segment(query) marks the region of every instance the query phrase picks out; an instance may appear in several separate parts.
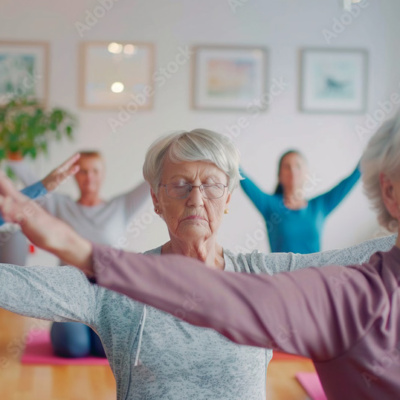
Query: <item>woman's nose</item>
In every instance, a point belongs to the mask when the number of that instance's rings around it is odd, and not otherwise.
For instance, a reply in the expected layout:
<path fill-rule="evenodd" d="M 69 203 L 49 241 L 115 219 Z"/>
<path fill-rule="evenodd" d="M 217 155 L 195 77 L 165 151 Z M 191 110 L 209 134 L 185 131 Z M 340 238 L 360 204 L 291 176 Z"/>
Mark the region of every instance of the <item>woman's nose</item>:
<path fill-rule="evenodd" d="M 198 186 L 194 186 L 190 192 L 189 193 L 187 200 L 187 204 L 191 206 L 200 206 L 204 204 L 203 200 L 203 196 Z"/>

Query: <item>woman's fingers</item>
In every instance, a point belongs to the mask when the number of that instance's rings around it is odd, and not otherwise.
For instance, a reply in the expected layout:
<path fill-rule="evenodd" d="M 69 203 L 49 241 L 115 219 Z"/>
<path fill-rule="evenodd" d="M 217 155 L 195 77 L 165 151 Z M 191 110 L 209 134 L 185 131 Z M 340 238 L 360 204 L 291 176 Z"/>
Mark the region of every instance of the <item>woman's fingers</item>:
<path fill-rule="evenodd" d="M 67 179 L 72 176 L 76 174 L 79 170 L 79 165 L 75 164 L 80 157 L 80 153 L 77 153 L 71 157 L 58 167 L 54 170 L 42 180 L 42 183 L 49 192 L 54 190 L 62 183 Z"/>
<path fill-rule="evenodd" d="M 80 169 L 79 165 L 72 165 L 67 169 L 61 172 L 62 171 L 58 171 L 58 172 L 55 176 L 55 181 L 56 187 L 58 186 L 65 181 L 70 177 L 75 175 L 79 170 Z"/>
<path fill-rule="evenodd" d="M 68 169 L 61 171 L 54 171 L 52 176 L 53 176 L 54 189 L 65 181 L 72 176 L 73 176 L 78 172 L 80 168 L 79 165 L 73 165 L 68 168 Z"/>
<path fill-rule="evenodd" d="M 72 176 L 76 174 L 79 171 L 80 167 L 79 165 L 73 165 L 68 171 L 68 176 Z"/>
<path fill-rule="evenodd" d="M 4 196 L 5 197 L 10 197 L 16 200 L 21 201 L 26 201 L 27 197 L 25 196 L 15 188 L 12 182 L 4 173 L 4 172 L 0 171 L 0 195 Z"/>
<path fill-rule="evenodd" d="M 81 153 L 77 153 L 75 154 L 69 158 L 58 167 L 57 167 L 56 171 L 57 170 L 62 173 L 62 172 L 67 171 L 78 161 L 81 155 L 79 154 Z"/>
<path fill-rule="evenodd" d="M 1 195 L 0 196 L 0 213 L 2 214 L 3 218 L 6 222 L 11 222 L 9 221 L 8 208 L 7 202 L 6 200 L 7 198 Z"/>
<path fill-rule="evenodd" d="M 12 222 L 20 224 L 23 222 L 24 217 L 25 213 L 24 211 L 24 207 L 21 202 L 19 205 L 15 200 L 10 197 L 5 197 L 0 195 L 0 213 L 2 214 L 3 218 L 6 222 Z"/>

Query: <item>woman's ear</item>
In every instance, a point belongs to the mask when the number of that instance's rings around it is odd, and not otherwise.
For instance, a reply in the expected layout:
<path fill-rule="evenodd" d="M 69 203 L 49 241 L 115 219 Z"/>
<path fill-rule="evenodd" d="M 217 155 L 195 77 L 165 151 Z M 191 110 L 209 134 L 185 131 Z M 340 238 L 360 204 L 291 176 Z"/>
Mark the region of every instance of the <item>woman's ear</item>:
<path fill-rule="evenodd" d="M 392 180 L 383 173 L 379 175 L 382 198 L 387 210 L 392 217 L 398 220 L 400 219 L 400 215 L 399 200 L 396 195 L 396 192 Z"/>
<path fill-rule="evenodd" d="M 157 195 L 155 193 L 151 187 L 151 196 L 153 203 L 155 211 L 156 210 L 159 210 L 159 203 Z M 157 211 L 155 212 L 158 213 Z"/>
<path fill-rule="evenodd" d="M 228 205 L 231 199 L 231 194 L 229 191 L 226 201 L 226 205 Z"/>

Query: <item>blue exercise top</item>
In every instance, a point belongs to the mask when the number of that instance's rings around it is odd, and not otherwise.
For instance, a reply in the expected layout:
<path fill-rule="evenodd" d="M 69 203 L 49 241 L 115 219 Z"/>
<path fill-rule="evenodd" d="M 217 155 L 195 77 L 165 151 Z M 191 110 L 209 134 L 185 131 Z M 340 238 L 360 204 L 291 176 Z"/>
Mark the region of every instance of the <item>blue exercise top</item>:
<path fill-rule="evenodd" d="M 245 179 L 240 181 L 241 186 L 246 194 L 254 204 L 263 217 L 265 221 L 270 243 L 271 252 L 291 252 L 304 254 L 318 252 L 320 251 L 320 240 L 322 231 L 326 218 L 346 196 L 357 182 L 361 175 L 358 166 L 350 175 L 329 191 L 310 200 L 306 207 L 296 210 L 289 209 L 284 205 L 283 194 L 272 195 L 265 193 L 256 186 L 241 170 L 241 174 Z"/>

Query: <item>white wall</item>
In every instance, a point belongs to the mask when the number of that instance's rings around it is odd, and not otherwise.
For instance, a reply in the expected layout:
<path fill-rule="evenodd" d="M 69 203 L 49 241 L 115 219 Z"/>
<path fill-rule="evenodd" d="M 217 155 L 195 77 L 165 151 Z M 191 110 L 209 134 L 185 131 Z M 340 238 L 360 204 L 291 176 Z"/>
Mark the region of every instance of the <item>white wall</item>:
<path fill-rule="evenodd" d="M 92 0 L 74 0 L 67 2 L 44 0 L 2 0 L 0 4 L 0 40 L 45 40 L 51 42 L 50 85 L 50 104 L 69 108 L 79 116 L 80 126 L 74 143 L 53 146 L 51 157 L 34 165 L 42 175 L 77 149 L 97 147 L 105 153 L 108 164 L 108 178 L 103 195 L 109 197 L 138 183 L 141 178 L 141 169 L 146 149 L 154 139 L 171 130 L 204 127 L 228 134 L 240 116 L 249 118 L 249 126 L 234 139 L 241 150 L 243 166 L 262 188 L 271 192 L 275 184 L 276 165 L 279 154 L 288 148 L 299 148 L 307 157 L 312 171 L 321 180 L 310 195 L 326 190 L 351 171 L 356 164 L 366 143 L 366 137 L 361 137 L 354 131 L 357 124 L 365 125 L 368 115 L 312 115 L 299 113 L 297 106 L 298 90 L 298 52 L 301 47 L 359 47 L 369 50 L 370 60 L 368 113 L 374 113 L 393 91 L 399 91 L 398 17 L 400 9 L 399 0 L 368 0 L 365 8 L 328 45 L 323 30 L 332 30 L 335 19 L 344 18 L 338 0 L 236 0 L 243 5 L 233 10 L 228 0 L 185 1 L 181 0 L 119 0 L 81 39 L 75 26 L 76 22 L 85 23 L 85 16 L 100 3 Z M 78 43 L 83 40 L 126 40 L 152 42 L 156 45 L 156 69 L 175 59 L 179 46 L 202 44 L 252 45 L 267 47 L 269 54 L 269 81 L 283 78 L 289 87 L 273 101 L 267 113 L 255 118 L 233 112 L 204 112 L 191 110 L 189 106 L 190 63 L 181 67 L 156 94 L 154 110 L 135 114 L 117 133 L 112 133 L 107 122 L 110 117 L 115 117 L 116 112 L 85 111 L 78 108 L 77 101 Z M 346 246 L 373 236 L 378 227 L 359 186 L 331 216 L 326 226 L 323 242 L 324 249 Z M 266 250 L 268 245 L 262 236 L 264 229 L 261 219 L 248 199 L 238 189 L 220 233 L 221 243 L 230 249 L 245 244 Z M 153 216 L 151 203 L 138 214 L 144 232 L 130 244 L 133 249 L 144 250 L 162 243 L 168 237 L 161 221 Z M 63 189 L 75 194 L 74 188 L 70 185 Z"/>

